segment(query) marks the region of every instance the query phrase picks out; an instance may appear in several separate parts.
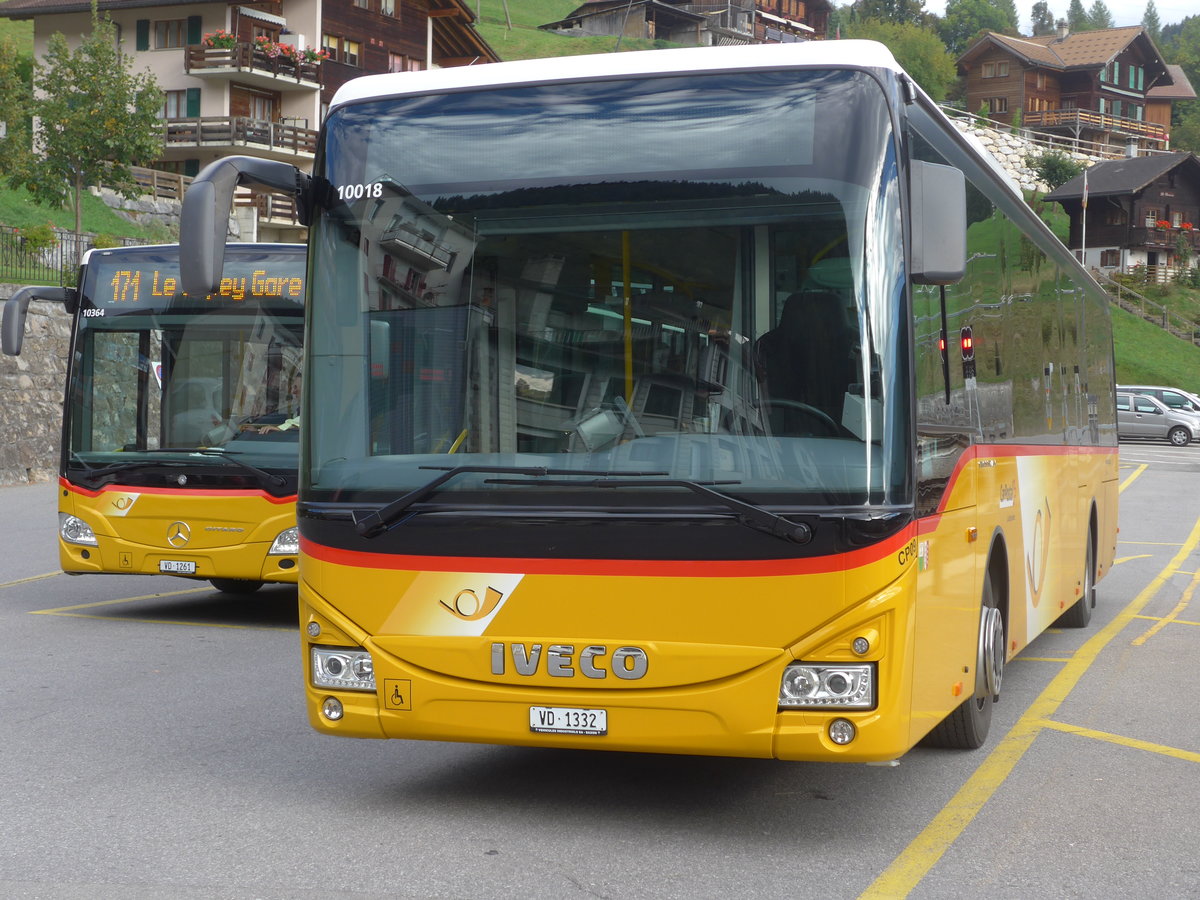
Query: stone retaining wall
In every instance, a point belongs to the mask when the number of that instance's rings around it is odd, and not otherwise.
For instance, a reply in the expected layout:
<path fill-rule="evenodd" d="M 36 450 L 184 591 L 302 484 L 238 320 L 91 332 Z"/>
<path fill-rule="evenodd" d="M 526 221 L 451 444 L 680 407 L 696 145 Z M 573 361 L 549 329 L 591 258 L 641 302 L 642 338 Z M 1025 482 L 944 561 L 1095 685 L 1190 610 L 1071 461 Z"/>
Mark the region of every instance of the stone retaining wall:
<path fill-rule="evenodd" d="M 22 354 L 15 357 L 0 354 L 0 430 L 4 437 L 0 442 L 0 485 L 50 481 L 57 477 L 64 386 L 70 336 L 71 320 L 60 304 L 35 301 L 29 305 Z M 0 300 L 7 300 L 21 285 L 0 284 Z"/>

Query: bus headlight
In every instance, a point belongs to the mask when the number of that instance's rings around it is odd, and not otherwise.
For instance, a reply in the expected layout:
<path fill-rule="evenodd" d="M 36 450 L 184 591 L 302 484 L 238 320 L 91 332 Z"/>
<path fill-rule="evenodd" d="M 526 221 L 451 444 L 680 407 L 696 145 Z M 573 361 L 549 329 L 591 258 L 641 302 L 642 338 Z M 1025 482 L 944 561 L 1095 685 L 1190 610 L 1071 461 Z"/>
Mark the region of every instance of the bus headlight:
<path fill-rule="evenodd" d="M 780 708 L 819 709 L 872 709 L 875 704 L 875 667 L 873 663 L 859 664 L 813 664 L 804 663 L 790 665 L 786 668 L 782 679 L 778 704 Z"/>
<path fill-rule="evenodd" d="M 369 653 L 362 649 L 339 647 L 321 647 L 313 646 L 311 650 L 312 679 L 314 686 L 333 689 L 367 691 L 374 692 L 376 688 L 372 659 Z"/>
<path fill-rule="evenodd" d="M 97 546 L 98 542 L 95 534 L 90 526 L 83 520 L 73 515 L 59 512 L 60 524 L 60 535 L 65 542 L 89 546 Z"/>
<path fill-rule="evenodd" d="M 293 526 L 281 532 L 274 540 L 268 552 L 268 555 L 296 555 L 299 551 L 299 543 L 298 526 Z"/>

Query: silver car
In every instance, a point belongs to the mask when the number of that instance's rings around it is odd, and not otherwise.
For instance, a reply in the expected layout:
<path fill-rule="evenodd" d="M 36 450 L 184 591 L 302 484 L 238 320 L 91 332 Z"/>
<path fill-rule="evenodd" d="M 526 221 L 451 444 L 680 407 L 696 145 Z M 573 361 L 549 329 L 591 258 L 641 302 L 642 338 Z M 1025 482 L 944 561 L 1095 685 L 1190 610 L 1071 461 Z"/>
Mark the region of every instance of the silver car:
<path fill-rule="evenodd" d="M 1150 396 L 1161 401 L 1170 408 L 1192 413 L 1200 413 L 1200 396 L 1180 388 L 1161 386 L 1139 385 L 1116 385 L 1116 391 L 1132 394 L 1140 394 Z"/>
<path fill-rule="evenodd" d="M 1182 410 L 1172 409 L 1156 398 L 1148 395 L 1117 392 L 1117 421 L 1119 438 L 1152 439 L 1165 439 L 1177 446 L 1185 446 L 1194 440 L 1200 439 L 1200 416 Z"/>

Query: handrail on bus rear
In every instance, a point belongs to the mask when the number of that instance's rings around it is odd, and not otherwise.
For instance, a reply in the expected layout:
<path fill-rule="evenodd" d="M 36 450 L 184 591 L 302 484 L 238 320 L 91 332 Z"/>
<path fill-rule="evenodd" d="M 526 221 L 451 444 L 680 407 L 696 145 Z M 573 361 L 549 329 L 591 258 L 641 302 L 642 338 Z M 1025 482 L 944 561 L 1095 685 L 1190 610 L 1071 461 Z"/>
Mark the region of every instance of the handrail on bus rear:
<path fill-rule="evenodd" d="M 306 201 L 312 178 L 291 164 L 249 156 L 229 156 L 211 163 L 196 176 L 184 197 L 180 221 L 180 274 L 184 294 L 201 297 L 217 292 L 222 272 L 228 219 L 232 208 L 234 192 L 239 185 L 256 185 L 295 196 L 299 221 L 307 225 L 309 221 Z"/>

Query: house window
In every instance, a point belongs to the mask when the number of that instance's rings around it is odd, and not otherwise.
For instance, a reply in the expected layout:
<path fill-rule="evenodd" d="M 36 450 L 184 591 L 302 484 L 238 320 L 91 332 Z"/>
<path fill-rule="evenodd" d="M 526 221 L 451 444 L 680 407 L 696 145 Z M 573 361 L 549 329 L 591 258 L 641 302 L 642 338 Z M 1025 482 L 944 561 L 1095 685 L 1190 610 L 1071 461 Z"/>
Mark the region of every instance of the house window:
<path fill-rule="evenodd" d="M 274 121 L 274 99 L 269 96 L 254 94 L 249 95 L 249 112 L 250 118 L 265 121 Z"/>
<path fill-rule="evenodd" d="M 996 63 L 996 77 L 1007 77 L 1009 73 L 1009 65 L 1008 61 L 1000 61 Z"/>
<path fill-rule="evenodd" d="M 1046 73 L 1038 71 L 1036 75 L 1036 86 L 1037 90 L 1046 90 L 1048 85 L 1048 78 Z"/>
<path fill-rule="evenodd" d="M 381 14 L 389 16 L 396 16 L 396 7 L 395 0 L 381 0 L 380 10 Z"/>
<path fill-rule="evenodd" d="M 1105 210 L 1104 221 L 1105 225 L 1124 225 L 1126 222 L 1126 212 L 1123 208 L 1115 207 L 1109 207 Z"/>
<path fill-rule="evenodd" d="M 1004 113 L 1008 112 L 1008 101 L 1007 97 L 994 97 L 987 100 L 989 111 L 991 114 Z"/>
<path fill-rule="evenodd" d="M 982 78 L 991 78 L 995 77 L 995 63 L 991 62 L 985 62 L 982 66 Z"/>
<path fill-rule="evenodd" d="M 347 65 L 356 66 L 361 66 L 361 46 L 360 42 L 349 40 L 343 40 L 343 45 L 344 53 L 343 60 Z"/>
<path fill-rule="evenodd" d="M 1120 266 L 1120 250 L 1115 248 L 1101 250 L 1100 257 L 1100 266 L 1103 268 L 1114 268 Z"/>
<path fill-rule="evenodd" d="M 1073 95 L 1064 95 L 1061 99 L 1061 109 L 1077 109 L 1077 98 Z"/>
<path fill-rule="evenodd" d="M 1152 229 L 1160 219 L 1160 210 L 1157 208 L 1153 208 L 1147 207 L 1145 210 L 1145 226 Z"/>
<path fill-rule="evenodd" d="M 328 54 L 330 60 L 336 61 L 340 61 L 340 57 L 341 38 L 335 35 L 323 34 L 322 39 L 322 47 Z"/>
<path fill-rule="evenodd" d="M 1172 228 L 1179 228 L 1183 220 L 1181 212 L 1172 212 L 1170 219 Z"/>
<path fill-rule="evenodd" d="M 369 9 L 370 4 L 370 0 L 354 0 L 354 6 L 360 8 L 365 9 Z"/>
<path fill-rule="evenodd" d="M 187 94 L 186 90 L 164 91 L 164 104 L 160 113 L 160 118 L 169 119 L 185 118 L 187 114 Z"/>
<path fill-rule="evenodd" d="M 181 48 L 186 45 L 187 20 L 170 20 L 154 22 L 155 41 L 154 45 L 155 49 L 166 49 Z"/>
<path fill-rule="evenodd" d="M 399 53 L 389 52 L 388 57 L 388 72 L 399 72 L 420 71 L 422 67 L 421 61 L 404 55 Z"/>

